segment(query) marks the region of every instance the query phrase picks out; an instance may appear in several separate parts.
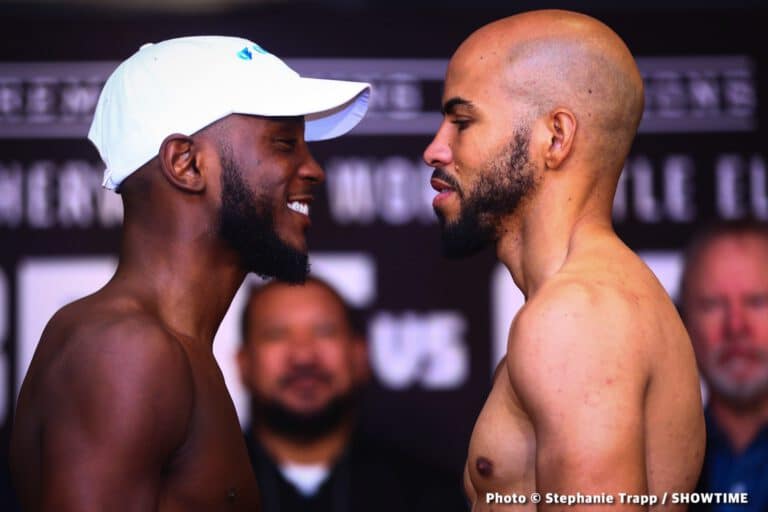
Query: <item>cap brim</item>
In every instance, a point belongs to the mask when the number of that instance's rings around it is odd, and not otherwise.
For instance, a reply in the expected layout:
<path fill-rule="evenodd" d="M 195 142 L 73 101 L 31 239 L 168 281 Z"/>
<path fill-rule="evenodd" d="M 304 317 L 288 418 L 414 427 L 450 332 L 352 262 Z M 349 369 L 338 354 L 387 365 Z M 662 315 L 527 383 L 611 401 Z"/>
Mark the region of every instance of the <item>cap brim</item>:
<path fill-rule="evenodd" d="M 305 115 L 305 139 L 309 141 L 316 140 L 325 140 L 341 136 L 353 129 L 364 117 L 368 109 L 371 87 L 367 83 L 307 78 L 301 78 L 302 88 L 306 88 L 307 93 L 304 97 L 308 99 L 312 97 L 317 99 L 316 107 L 322 107 L 318 109 L 314 106 L 314 101 L 307 102 Z"/>
<path fill-rule="evenodd" d="M 348 132 L 358 124 L 367 112 L 371 88 L 370 83 L 298 77 L 288 83 L 281 83 L 279 91 L 262 92 L 271 97 L 278 97 L 283 100 L 270 102 L 269 106 L 262 104 L 255 108 L 247 104 L 235 109 L 236 113 L 270 116 L 304 116 L 306 121 L 305 132 L 305 139 L 309 141 L 324 140 L 338 137 Z"/>

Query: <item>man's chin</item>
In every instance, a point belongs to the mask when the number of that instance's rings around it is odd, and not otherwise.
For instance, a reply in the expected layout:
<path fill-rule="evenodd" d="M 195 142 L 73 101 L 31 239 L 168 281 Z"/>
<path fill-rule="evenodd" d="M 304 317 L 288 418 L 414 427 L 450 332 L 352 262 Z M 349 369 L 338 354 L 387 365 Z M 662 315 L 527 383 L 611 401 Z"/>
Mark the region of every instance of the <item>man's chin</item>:
<path fill-rule="evenodd" d="M 325 393 L 318 393 L 315 389 L 311 391 L 292 390 L 291 392 L 282 394 L 278 400 L 279 405 L 288 411 L 296 415 L 313 415 L 327 408 L 332 399 Z"/>
<path fill-rule="evenodd" d="M 305 403 L 298 407 L 283 400 L 277 401 L 255 402 L 253 410 L 256 418 L 271 430 L 287 437 L 302 441 L 307 441 L 320 438 L 337 428 L 356 409 L 358 401 L 358 393 L 354 391 L 347 394 L 330 399 L 321 406 L 317 407 L 310 407 Z"/>
<path fill-rule="evenodd" d="M 479 230 L 468 230 L 463 226 L 459 224 L 445 224 L 441 231 L 441 247 L 443 256 L 449 259 L 462 259 L 470 257 L 479 253 L 486 249 L 493 244 L 492 238 Z"/>
<path fill-rule="evenodd" d="M 307 253 L 297 249 L 276 237 L 266 250 L 263 249 L 258 253 L 259 257 L 248 260 L 248 254 L 243 255 L 247 262 L 247 269 L 265 278 L 273 278 L 291 284 L 303 284 L 308 276 L 310 267 Z"/>
<path fill-rule="evenodd" d="M 285 409 L 289 411 L 294 416 L 301 419 L 308 420 L 315 417 L 323 412 L 328 405 L 328 402 L 321 404 L 314 404 L 311 406 L 291 404 L 293 405 L 284 405 Z"/>
<path fill-rule="evenodd" d="M 433 210 L 438 220 L 439 225 L 443 229 L 449 225 L 456 224 L 460 220 L 460 216 L 458 214 L 450 215 L 443 207 L 435 206 L 433 204 Z"/>
<path fill-rule="evenodd" d="M 751 375 L 748 379 L 743 375 L 735 375 L 722 371 L 708 371 L 706 380 L 712 394 L 719 395 L 724 401 L 729 403 L 732 407 L 739 408 L 750 409 L 754 407 L 756 403 L 763 403 L 768 396 L 768 372 L 764 372 L 760 375 Z"/>
<path fill-rule="evenodd" d="M 287 250 L 289 250 L 294 253 L 302 255 L 306 257 L 308 254 L 308 244 L 306 236 L 303 233 L 292 238 L 285 238 L 281 235 L 277 235 L 279 240 L 280 240 Z"/>
<path fill-rule="evenodd" d="M 273 278 L 279 281 L 290 284 L 304 284 L 309 274 L 309 263 L 305 257 L 304 260 L 288 264 L 283 263 L 278 267 L 265 272 L 255 267 L 252 271 L 264 278 Z"/>

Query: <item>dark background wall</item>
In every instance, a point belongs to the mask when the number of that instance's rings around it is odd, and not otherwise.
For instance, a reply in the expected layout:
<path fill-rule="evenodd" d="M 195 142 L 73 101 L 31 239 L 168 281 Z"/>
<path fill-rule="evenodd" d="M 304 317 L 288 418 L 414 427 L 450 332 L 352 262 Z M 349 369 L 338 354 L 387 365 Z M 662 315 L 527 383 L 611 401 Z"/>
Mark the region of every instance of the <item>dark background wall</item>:
<path fill-rule="evenodd" d="M 768 58 L 764 36 L 767 12 L 754 2 L 693 8 L 684 2 L 630 3 L 619 9 L 606 2 L 516 3 L 514 8 L 487 2 L 420 3 L 418 7 L 351 0 L 330 5 L 283 3 L 254 5 L 236 1 L 223 10 L 210 6 L 130 9 L 66 3 L 0 4 L 0 459 L 5 461 L 15 393 L 43 325 L 55 308 L 101 285 L 112 270 L 118 245 L 121 209 L 117 197 L 99 189 L 101 166 L 97 153 L 84 138 L 99 88 L 113 67 L 144 43 L 186 35 L 217 34 L 249 37 L 308 75 L 370 80 L 376 86 L 370 115 L 350 137 L 313 145 L 314 154 L 327 170 L 328 180 L 315 203 L 310 241 L 317 271 L 339 285 L 346 297 L 366 312 L 374 379 L 366 412 L 366 428 L 458 474 L 473 423 L 488 390 L 492 369 L 502 349 L 508 323 L 522 300 L 490 252 L 460 263 L 439 257 L 437 228 L 430 208 L 429 172 L 419 158 L 438 123 L 442 74 L 450 54 L 469 33 L 487 22 L 526 8 L 560 6 L 592 14 L 616 29 L 637 57 L 646 82 L 646 113 L 619 189 L 614 210 L 615 228 L 627 243 L 642 254 L 674 296 L 679 268 L 679 251 L 695 227 L 711 218 L 768 217 L 766 77 Z M 244 422 L 248 413 L 231 372 L 231 352 L 237 341 L 235 319 L 242 297 L 237 297 L 215 343 Z M 192 69 L 179 82 L 180 87 L 206 69 Z"/>

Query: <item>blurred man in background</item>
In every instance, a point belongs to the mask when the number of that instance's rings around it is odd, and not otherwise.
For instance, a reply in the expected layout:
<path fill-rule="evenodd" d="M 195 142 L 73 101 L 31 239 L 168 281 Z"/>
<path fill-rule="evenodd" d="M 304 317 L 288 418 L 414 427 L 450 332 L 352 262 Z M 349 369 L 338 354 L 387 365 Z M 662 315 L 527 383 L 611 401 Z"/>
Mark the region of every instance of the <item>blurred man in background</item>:
<path fill-rule="evenodd" d="M 732 511 L 768 511 L 768 379 L 768 224 L 749 221 L 722 223 L 709 227 L 693 240 L 686 255 L 681 291 L 684 318 L 693 341 L 700 369 L 708 388 L 709 398 L 706 410 L 707 444 L 704 466 L 699 486 L 700 491 L 743 492 L 749 493 L 749 505 L 713 505 L 699 508 L 692 506 L 692 510 Z"/>
<path fill-rule="evenodd" d="M 318 278 L 310 278 L 304 286 L 296 286 L 275 282 L 252 290 L 242 316 L 242 348 L 238 355 L 238 362 L 244 384 L 252 396 L 252 423 L 246 433 L 246 440 L 262 495 L 264 512 L 383 511 L 431 510 L 438 511 L 465 510 L 458 482 L 441 482 L 434 471 L 398 454 L 393 448 L 373 441 L 362 434 L 357 427 L 358 411 L 363 389 L 369 376 L 365 338 L 353 312 L 336 291 Z"/>

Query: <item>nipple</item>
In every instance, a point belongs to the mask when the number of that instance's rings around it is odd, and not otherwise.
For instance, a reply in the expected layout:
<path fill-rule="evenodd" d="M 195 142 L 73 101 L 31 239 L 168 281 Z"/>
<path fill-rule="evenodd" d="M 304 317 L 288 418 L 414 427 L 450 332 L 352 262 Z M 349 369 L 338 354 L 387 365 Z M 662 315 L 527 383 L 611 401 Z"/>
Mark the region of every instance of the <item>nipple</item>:
<path fill-rule="evenodd" d="M 480 475 L 486 477 L 490 477 L 492 473 L 493 465 L 491 461 L 484 457 L 478 457 L 476 461 L 476 469 Z"/>

